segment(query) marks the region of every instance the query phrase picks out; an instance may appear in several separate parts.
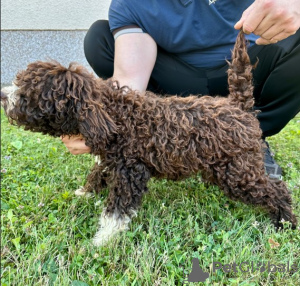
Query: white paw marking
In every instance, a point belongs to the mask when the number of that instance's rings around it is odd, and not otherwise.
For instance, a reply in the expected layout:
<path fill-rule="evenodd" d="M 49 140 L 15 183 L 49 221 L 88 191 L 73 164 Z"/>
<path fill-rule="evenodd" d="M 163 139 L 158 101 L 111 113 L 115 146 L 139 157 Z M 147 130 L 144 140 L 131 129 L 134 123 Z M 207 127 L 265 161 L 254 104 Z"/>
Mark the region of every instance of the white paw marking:
<path fill-rule="evenodd" d="M 104 209 L 101 215 L 99 222 L 99 229 L 95 235 L 93 240 L 93 244 L 96 246 L 102 246 L 117 234 L 129 228 L 129 224 L 132 218 L 126 215 L 121 217 L 116 209 L 115 212 L 111 214 L 107 214 L 105 209 Z M 136 215 L 136 212 L 132 210 L 132 216 Z"/>
<path fill-rule="evenodd" d="M 78 196 L 83 196 L 88 197 L 88 198 L 93 196 L 93 194 L 89 192 L 84 191 L 84 187 L 81 187 L 75 191 L 75 195 Z"/>

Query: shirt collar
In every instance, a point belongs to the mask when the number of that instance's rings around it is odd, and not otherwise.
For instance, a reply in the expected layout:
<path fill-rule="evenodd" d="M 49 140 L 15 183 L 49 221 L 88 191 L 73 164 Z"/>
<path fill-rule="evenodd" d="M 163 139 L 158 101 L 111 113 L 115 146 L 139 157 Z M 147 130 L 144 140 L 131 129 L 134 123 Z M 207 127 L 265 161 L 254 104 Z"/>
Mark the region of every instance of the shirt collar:
<path fill-rule="evenodd" d="M 181 5 L 187 6 L 194 1 L 192 0 L 181 0 L 179 1 L 183 4 Z"/>

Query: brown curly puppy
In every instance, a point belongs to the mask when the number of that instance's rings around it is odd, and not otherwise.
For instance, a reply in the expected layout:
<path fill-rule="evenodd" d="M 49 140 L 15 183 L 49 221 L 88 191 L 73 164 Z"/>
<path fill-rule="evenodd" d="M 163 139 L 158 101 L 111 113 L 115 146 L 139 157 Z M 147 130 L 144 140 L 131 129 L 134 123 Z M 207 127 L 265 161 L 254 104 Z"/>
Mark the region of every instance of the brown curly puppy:
<path fill-rule="evenodd" d="M 296 227 L 296 217 L 292 212 L 291 197 L 284 182 L 269 178 L 265 173 L 263 159 L 261 132 L 253 107 L 252 67 L 246 49 L 244 35 L 239 33 L 228 72 L 229 97 L 191 96 L 184 98 L 174 96 L 160 97 L 150 92 L 139 93 L 126 87 L 119 87 L 118 83 L 112 80 L 97 79 L 82 67 L 72 63 L 68 69 L 55 62 L 36 62 L 29 65 L 27 70 L 19 72 L 9 94 L 4 91 L 2 103 L 11 122 L 30 130 L 54 136 L 82 134 L 94 155 L 100 155 L 102 161 L 100 165 L 96 164 L 89 177 L 84 191 L 99 190 L 107 184 L 109 191 L 108 204 L 100 219 L 100 229 L 95 236 L 94 243 L 98 245 L 102 244 L 118 231 L 125 229 L 141 203 L 142 197 L 147 190 L 147 182 L 152 177 L 179 180 L 201 173 L 204 180 L 220 187 L 229 198 L 249 204 L 264 206 L 270 214 L 275 226 L 279 227 L 282 219 L 291 222 L 292 227 Z"/>

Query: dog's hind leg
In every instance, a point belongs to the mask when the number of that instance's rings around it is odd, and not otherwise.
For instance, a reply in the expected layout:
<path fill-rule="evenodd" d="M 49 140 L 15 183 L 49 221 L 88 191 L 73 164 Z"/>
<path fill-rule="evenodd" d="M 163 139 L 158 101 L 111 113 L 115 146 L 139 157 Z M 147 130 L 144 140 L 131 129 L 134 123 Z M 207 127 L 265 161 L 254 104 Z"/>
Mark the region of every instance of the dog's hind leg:
<path fill-rule="evenodd" d="M 259 204 L 265 207 L 269 213 L 272 221 L 276 228 L 283 228 L 283 222 L 290 222 L 292 229 L 295 229 L 297 225 L 297 221 L 296 217 L 293 213 L 292 208 L 292 199 L 290 194 L 285 183 L 277 179 L 273 179 L 266 175 L 266 182 L 262 185 L 258 184 L 257 188 L 251 192 L 252 198 L 253 196 L 254 203 Z M 265 190 L 260 198 L 260 189 Z"/>
<path fill-rule="evenodd" d="M 282 221 L 287 221 L 291 223 L 292 228 L 296 228 L 297 220 L 292 211 L 292 199 L 285 183 L 281 181 L 268 177 L 265 173 L 262 160 L 260 165 L 260 160 L 257 160 L 257 157 L 245 154 L 229 164 L 224 168 L 218 168 L 217 183 L 224 192 L 232 199 L 241 201 L 247 204 L 257 205 L 261 206 L 267 210 L 276 228 L 282 227 Z"/>
<path fill-rule="evenodd" d="M 102 245 L 116 234 L 127 229 L 132 217 L 136 216 L 137 210 L 141 203 L 142 197 L 147 190 L 147 183 L 150 178 L 150 173 L 145 166 L 141 163 L 130 161 L 130 163 L 125 161 L 123 164 L 118 164 L 116 168 L 112 172 L 111 176 L 108 181 L 110 191 L 109 195 L 107 208 L 103 210 L 99 223 L 99 229 L 95 236 L 93 241 L 94 245 L 98 246 Z"/>

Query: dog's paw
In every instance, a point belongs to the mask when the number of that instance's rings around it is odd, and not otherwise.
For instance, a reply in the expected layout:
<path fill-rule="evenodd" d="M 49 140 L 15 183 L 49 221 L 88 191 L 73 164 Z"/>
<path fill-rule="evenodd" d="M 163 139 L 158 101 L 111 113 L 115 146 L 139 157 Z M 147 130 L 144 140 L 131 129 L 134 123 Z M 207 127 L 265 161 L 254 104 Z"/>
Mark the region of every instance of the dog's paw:
<path fill-rule="evenodd" d="M 84 190 L 84 187 L 81 187 L 75 191 L 75 195 L 78 196 L 84 196 L 88 198 L 92 197 L 93 195 L 93 193 L 87 192 Z"/>
<path fill-rule="evenodd" d="M 113 233 L 109 233 L 109 235 L 104 229 L 102 230 L 100 229 L 95 235 L 92 241 L 92 244 L 97 247 L 103 246 L 107 243 L 114 237 L 117 232 Z"/>
<path fill-rule="evenodd" d="M 119 233 L 128 229 L 129 228 L 128 226 L 131 220 L 130 216 L 125 215 L 121 216 L 116 211 L 113 213 L 108 213 L 104 210 L 100 218 L 99 225 L 99 229 L 95 235 L 93 239 L 93 245 L 98 246 L 102 246 L 105 244 Z"/>
<path fill-rule="evenodd" d="M 286 227 L 288 226 L 292 228 L 292 229 L 296 229 L 297 224 L 297 220 L 296 216 L 292 213 L 291 209 L 285 209 L 280 207 L 278 210 L 279 211 L 275 214 L 271 215 L 271 218 L 275 227 L 277 230 L 286 228 L 283 226 L 285 225 Z"/>

